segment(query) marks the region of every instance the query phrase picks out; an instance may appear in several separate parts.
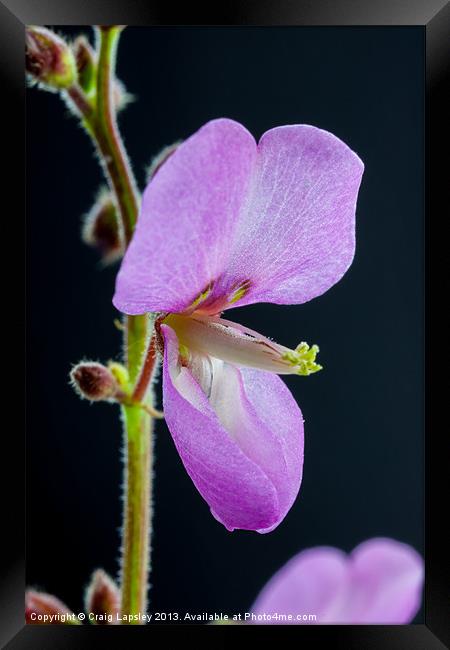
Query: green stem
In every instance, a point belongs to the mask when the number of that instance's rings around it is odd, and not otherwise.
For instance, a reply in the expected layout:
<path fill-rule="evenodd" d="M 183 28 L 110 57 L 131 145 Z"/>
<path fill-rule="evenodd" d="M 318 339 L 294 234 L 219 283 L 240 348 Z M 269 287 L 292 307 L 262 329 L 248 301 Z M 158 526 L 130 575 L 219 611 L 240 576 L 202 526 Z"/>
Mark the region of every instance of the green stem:
<path fill-rule="evenodd" d="M 125 427 L 127 432 L 126 443 L 125 477 L 126 491 L 123 534 L 121 590 L 122 596 L 121 613 L 129 615 L 146 613 L 147 605 L 148 578 L 149 570 L 149 551 L 151 524 L 151 494 L 152 482 L 151 477 L 152 469 L 151 465 L 152 453 L 152 419 L 141 407 L 126 406 L 122 408 Z M 134 624 L 140 621 L 129 621 Z"/>
<path fill-rule="evenodd" d="M 122 614 L 142 614 L 146 612 L 149 568 L 149 554 L 152 454 L 151 434 L 152 430 L 152 419 L 143 409 L 136 407 L 123 407 L 126 453 L 124 472 L 125 488 L 121 575 Z M 134 178 L 118 131 L 112 95 L 114 79 L 114 62 L 121 29 L 117 27 L 101 27 L 100 32 L 100 42 L 97 84 L 97 106 L 94 132 L 107 174 L 116 197 L 122 222 L 125 245 L 130 241 L 137 218 L 139 203 Z M 130 380 L 134 383 L 138 375 L 147 339 L 147 321 L 145 317 L 128 316 L 126 320 L 125 337 L 125 351 Z"/>
<path fill-rule="evenodd" d="M 133 385 L 137 381 L 140 369 L 146 350 L 147 336 L 148 330 L 152 328 L 152 323 L 144 316 L 124 316 L 124 323 L 125 327 L 124 332 L 124 355 L 129 374 L 130 380 Z"/>
<path fill-rule="evenodd" d="M 130 242 L 137 218 L 139 206 L 139 198 L 135 182 L 127 156 L 118 130 L 113 96 L 114 84 L 114 67 L 121 28 L 117 26 L 99 28 L 100 40 L 97 79 L 97 104 L 94 125 L 95 137 L 111 184 L 115 194 L 122 219 L 123 234 L 125 246 Z"/>
<path fill-rule="evenodd" d="M 152 471 L 152 419 L 146 411 L 138 406 L 123 406 L 122 411 L 123 415 L 126 455 L 124 469 L 124 482 L 125 496 L 122 538 L 121 580 L 122 614 L 145 614 L 147 602 L 148 578 L 150 567 L 149 559 Z M 91 105 L 79 86 L 75 85 L 67 91 L 70 98 L 98 150 L 104 171 L 116 199 L 123 234 L 124 250 L 131 239 L 137 218 L 139 206 L 139 198 L 133 174 L 117 127 L 116 112 L 113 101 L 114 65 L 121 28 L 117 26 L 99 27 L 99 53 L 97 79 L 96 106 Z M 124 323 L 124 354 L 130 380 L 133 385 L 138 379 L 149 339 L 149 318 L 142 316 L 126 316 Z"/>

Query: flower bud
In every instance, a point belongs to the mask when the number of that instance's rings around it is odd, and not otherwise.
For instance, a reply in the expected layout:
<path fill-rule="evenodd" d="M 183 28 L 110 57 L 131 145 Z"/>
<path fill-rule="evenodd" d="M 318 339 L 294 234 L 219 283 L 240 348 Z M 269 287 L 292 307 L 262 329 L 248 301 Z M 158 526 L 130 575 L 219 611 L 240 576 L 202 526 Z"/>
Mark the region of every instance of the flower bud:
<path fill-rule="evenodd" d="M 116 207 L 111 195 L 108 190 L 102 190 L 93 206 L 85 218 L 82 230 L 82 238 L 85 243 L 98 249 L 101 253 L 105 263 L 110 263 L 121 257 L 123 251 L 118 222 Z"/>
<path fill-rule="evenodd" d="M 147 172 L 147 180 L 150 181 L 155 175 L 167 160 L 176 150 L 183 141 L 176 141 L 176 142 L 163 148 L 152 160 Z"/>
<path fill-rule="evenodd" d="M 89 95 L 95 91 L 97 67 L 96 54 L 85 35 L 79 35 L 74 42 L 72 48 L 75 58 L 78 75 L 78 82 L 86 94 Z"/>
<path fill-rule="evenodd" d="M 81 397 L 93 401 L 113 401 L 120 393 L 120 388 L 115 377 L 109 368 L 97 362 L 90 361 L 88 362 L 82 362 L 76 365 L 72 370 L 70 374 L 72 386 Z"/>
<path fill-rule="evenodd" d="M 77 74 L 75 58 L 68 44 L 53 32 L 43 27 L 32 26 L 26 28 L 26 69 L 31 79 L 42 83 L 50 88 L 57 89 L 64 89 L 69 87 L 75 82 Z"/>
<path fill-rule="evenodd" d="M 102 625 L 109 624 L 117 624 L 117 617 L 120 611 L 120 591 L 118 587 L 111 577 L 102 570 L 98 569 L 93 574 L 85 595 L 85 610 L 87 614 L 93 613 L 96 617 L 95 622 Z"/>
<path fill-rule="evenodd" d="M 25 619 L 27 624 L 50 624 L 73 623 L 75 616 L 68 607 L 57 598 L 44 592 L 40 592 L 29 589 L 25 595 Z"/>

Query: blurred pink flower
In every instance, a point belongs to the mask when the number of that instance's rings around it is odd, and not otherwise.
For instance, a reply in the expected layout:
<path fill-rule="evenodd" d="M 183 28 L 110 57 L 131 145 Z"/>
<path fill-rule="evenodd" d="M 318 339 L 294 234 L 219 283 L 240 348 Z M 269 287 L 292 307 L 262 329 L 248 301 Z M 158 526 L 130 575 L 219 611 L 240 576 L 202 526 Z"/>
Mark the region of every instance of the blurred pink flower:
<path fill-rule="evenodd" d="M 317 547 L 303 551 L 293 558 L 273 576 L 262 590 L 251 609 L 251 613 L 266 619 L 274 614 L 291 615 L 292 621 L 263 620 L 254 622 L 287 623 L 312 622 L 305 620 L 297 620 L 298 615 L 316 615 L 315 624 L 405 624 L 411 622 L 421 606 L 422 591 L 424 576 L 424 565 L 422 557 L 410 546 L 390 539 L 376 538 L 367 541 L 356 547 L 350 555 L 332 547 Z"/>

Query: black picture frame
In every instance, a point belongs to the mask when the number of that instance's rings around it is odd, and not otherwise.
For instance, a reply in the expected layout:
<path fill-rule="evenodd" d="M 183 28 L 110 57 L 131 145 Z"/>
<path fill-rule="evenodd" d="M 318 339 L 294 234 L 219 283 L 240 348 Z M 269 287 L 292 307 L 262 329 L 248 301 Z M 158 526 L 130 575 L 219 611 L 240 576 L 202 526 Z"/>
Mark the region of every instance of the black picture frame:
<path fill-rule="evenodd" d="M 445 512 L 442 498 L 448 491 L 448 471 L 445 467 L 446 449 L 446 427 L 438 424 L 434 414 L 439 395 L 431 359 L 437 335 L 429 314 L 441 280 L 430 251 L 432 244 L 437 243 L 439 220 L 446 190 L 448 166 L 444 140 L 447 113 L 445 108 L 450 42 L 450 4 L 444 0 L 380 1 L 327 0 L 319 2 L 280 0 L 273 2 L 266 0 L 230 1 L 198 11 L 192 6 L 176 11 L 169 2 L 133 0 L 92 0 L 88 3 L 75 3 L 68 0 L 1 0 L 0 5 L 0 41 L 3 53 L 1 66 L 3 103 L 13 142 L 7 150 L 8 183 L 15 183 L 14 212 L 20 231 L 19 214 L 23 208 L 24 182 L 24 148 L 25 136 L 23 127 L 25 90 L 23 56 L 24 26 L 28 24 L 59 25 L 123 24 L 138 25 L 381 25 L 415 25 L 423 28 L 426 45 L 426 224 L 425 229 L 426 261 L 427 352 L 426 379 L 427 390 L 426 453 L 426 557 L 425 624 L 404 626 L 329 626 L 275 627 L 216 626 L 109 628 L 66 626 L 25 626 L 23 607 L 24 585 L 24 526 L 23 521 L 24 439 L 18 432 L 5 438 L 10 475 L 4 501 L 4 558 L 6 564 L 0 585 L 0 640 L 2 647 L 43 649 L 99 646 L 107 647 L 111 641 L 136 647 L 146 646 L 156 638 L 172 644 L 179 633 L 184 642 L 201 642 L 219 647 L 236 639 L 255 640 L 262 634 L 267 641 L 291 636 L 303 648 L 314 642 L 331 648 L 354 649 L 410 649 L 431 650 L 449 647 L 448 535 L 445 531 Z M 9 323 L 20 323 L 22 311 L 20 289 L 11 292 Z M 23 383 L 19 376 L 13 385 L 20 387 Z M 21 374 L 21 365 L 16 363 L 17 374 Z"/>

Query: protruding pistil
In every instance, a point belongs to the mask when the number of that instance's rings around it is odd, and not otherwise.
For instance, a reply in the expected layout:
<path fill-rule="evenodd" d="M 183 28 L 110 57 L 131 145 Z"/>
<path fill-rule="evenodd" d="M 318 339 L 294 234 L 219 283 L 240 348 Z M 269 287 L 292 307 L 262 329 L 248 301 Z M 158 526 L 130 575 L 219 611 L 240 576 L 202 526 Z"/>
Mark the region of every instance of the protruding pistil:
<path fill-rule="evenodd" d="M 279 374 L 295 374 L 307 376 L 323 369 L 314 361 L 319 350 L 317 345 L 310 346 L 303 341 L 293 350 L 279 344 L 246 327 L 221 318 L 194 314 L 190 315 L 171 314 L 165 318 L 164 323 L 170 326 L 176 332 L 180 346 L 181 356 L 186 360 L 189 351 L 196 352 L 218 358 L 241 367 L 249 367 Z"/>

